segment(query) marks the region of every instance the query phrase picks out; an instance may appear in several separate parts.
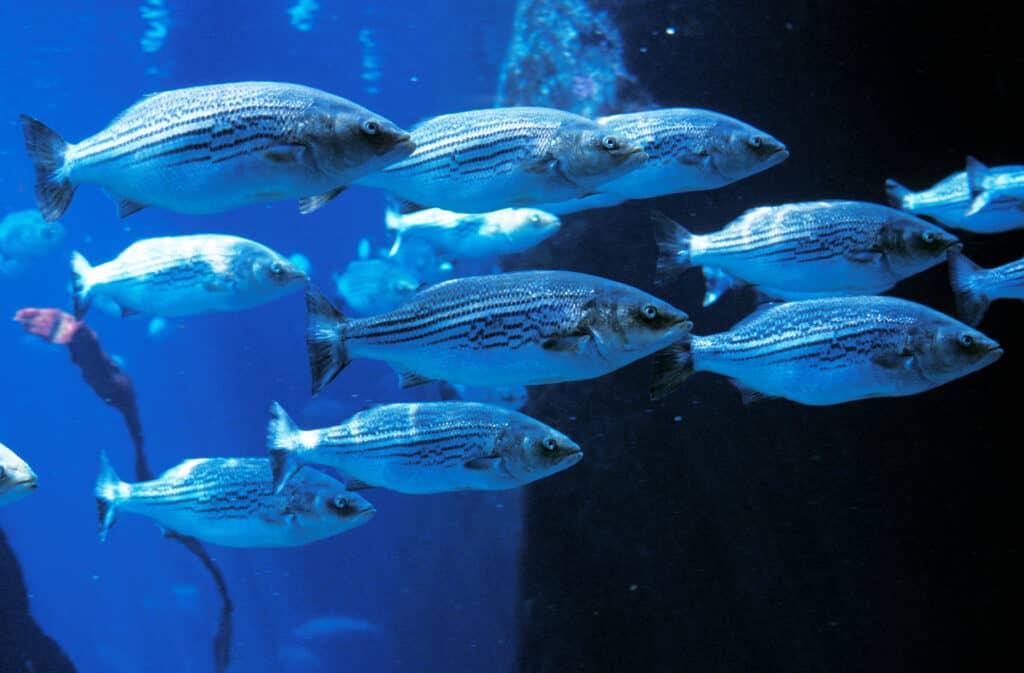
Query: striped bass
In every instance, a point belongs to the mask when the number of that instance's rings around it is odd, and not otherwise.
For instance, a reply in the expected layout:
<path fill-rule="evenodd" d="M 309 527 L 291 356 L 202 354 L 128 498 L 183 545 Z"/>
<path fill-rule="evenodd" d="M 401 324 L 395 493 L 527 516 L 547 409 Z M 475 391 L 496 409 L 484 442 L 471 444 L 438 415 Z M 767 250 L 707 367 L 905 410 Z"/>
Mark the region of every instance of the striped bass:
<path fill-rule="evenodd" d="M 655 110 L 606 116 L 596 120 L 599 125 L 614 135 L 631 138 L 642 147 L 647 159 L 640 167 L 601 185 L 596 195 L 557 204 L 544 204 L 540 207 L 561 214 L 614 205 L 629 199 L 643 199 L 678 193 L 716 189 L 776 166 L 790 155 L 783 143 L 765 132 L 730 116 L 708 110 L 693 108 L 664 108 Z"/>
<path fill-rule="evenodd" d="M 1015 299 L 1024 301 L 1024 258 L 994 268 L 986 269 L 980 267 L 957 250 L 949 255 L 949 268 L 951 285 L 954 291 L 958 316 L 968 324 L 973 325 L 980 323 L 992 301 L 999 299 Z"/>
<path fill-rule="evenodd" d="M 386 189 L 402 199 L 427 207 L 436 207 L 463 213 L 476 213 L 577 198 L 596 191 L 599 185 L 639 167 L 647 159 L 641 148 L 630 136 L 610 133 L 594 122 L 578 115 L 550 108 L 534 107 L 507 107 L 446 114 L 428 119 L 411 129 L 416 149 L 412 155 L 381 170 L 358 179 L 356 184 Z"/>
<path fill-rule="evenodd" d="M 685 336 L 692 325 L 685 313 L 638 289 L 603 278 L 565 271 L 529 271 L 457 278 L 426 288 L 393 311 L 360 319 L 346 319 L 313 287 L 307 291 L 307 345 L 315 395 L 356 356 L 387 361 L 399 371 L 406 386 L 434 379 L 479 386 L 530 385 L 586 379 L 601 376 L 656 351 Z"/>
<path fill-rule="evenodd" d="M 495 490 L 515 488 L 572 467 L 582 458 L 582 449 L 568 437 L 539 421 L 507 408 L 472 402 L 403 403 L 383 405 L 357 413 L 345 423 L 324 429 L 300 430 L 277 402 L 272 404 L 267 440 L 276 488 L 289 484 L 298 470 L 307 463 L 330 466 L 349 478 L 348 488 L 380 487 L 408 494 L 421 494 L 468 490 Z"/>
<path fill-rule="evenodd" d="M 31 468 L 23 459 L 2 443 L 0 443 L 0 506 L 4 506 L 21 499 L 35 490 L 38 486 L 38 478 Z"/>
<path fill-rule="evenodd" d="M 1016 165 L 988 167 L 973 157 L 968 157 L 966 170 L 948 176 L 928 189 L 914 192 L 892 179 L 886 180 L 886 190 L 889 201 L 894 206 L 915 214 L 931 217 L 945 226 L 983 234 L 1000 233 L 1024 227 L 1024 166 Z"/>
<path fill-rule="evenodd" d="M 905 396 L 926 391 L 980 369 L 996 361 L 1003 354 L 998 342 L 954 319 L 925 306 L 899 298 L 884 296 L 860 296 L 806 300 L 770 305 L 760 309 L 728 331 L 707 336 L 695 336 L 670 347 L 656 356 L 652 397 L 663 397 L 696 371 L 709 371 L 733 378 L 747 399 L 752 395 L 783 397 L 806 405 L 829 405 L 867 398 Z"/>
<path fill-rule="evenodd" d="M 662 214 L 654 215 L 659 253 L 657 265 L 658 278 L 664 281 L 693 266 L 711 266 L 725 273 L 705 273 L 707 290 L 704 305 L 711 304 L 736 280 L 760 287 L 765 294 L 782 298 L 883 293 L 901 280 L 943 262 L 948 249 L 961 243 L 957 238 L 940 227 L 896 209 L 872 203 L 853 201 L 818 201 L 757 208 L 749 210 L 720 231 L 705 235 L 695 235 Z"/>
<path fill-rule="evenodd" d="M 159 206 L 175 212 L 191 214 L 216 213 L 249 204 L 297 198 L 303 213 L 311 212 L 330 200 L 361 174 L 378 169 L 409 155 L 414 146 L 407 133 L 390 121 L 350 101 L 310 87 L 278 82 L 239 82 L 171 90 L 146 97 L 123 112 L 102 131 L 78 143 L 69 144 L 44 124 L 23 114 L 21 118 L 26 146 L 36 170 L 35 192 L 39 208 L 47 221 L 54 221 L 66 210 L 79 184 L 98 184 L 117 200 L 122 217 L 149 206 Z"/>
<path fill-rule="evenodd" d="M 166 317 L 194 315 L 206 312 L 242 310 L 267 302 L 294 291 L 307 282 L 306 275 L 287 259 L 269 248 L 248 239 L 227 235 L 203 234 L 142 239 L 132 244 L 113 260 L 93 267 L 78 251 L 72 254 L 72 285 L 75 317 L 81 319 L 95 296 L 103 295 L 112 299 L 121 307 L 123 316 L 142 313 Z"/>
<path fill-rule="evenodd" d="M 270 462 L 265 458 L 212 458 L 187 460 L 151 481 L 132 483 L 121 482 L 104 453 L 95 490 L 98 508 L 101 540 L 105 538 L 119 510 L 149 517 L 168 529 L 212 543 L 232 547 L 275 547 L 304 545 L 338 534 L 365 523 L 376 513 L 374 507 L 358 494 L 347 490 L 341 482 L 321 472 L 309 470 L 276 493 L 272 488 Z"/>

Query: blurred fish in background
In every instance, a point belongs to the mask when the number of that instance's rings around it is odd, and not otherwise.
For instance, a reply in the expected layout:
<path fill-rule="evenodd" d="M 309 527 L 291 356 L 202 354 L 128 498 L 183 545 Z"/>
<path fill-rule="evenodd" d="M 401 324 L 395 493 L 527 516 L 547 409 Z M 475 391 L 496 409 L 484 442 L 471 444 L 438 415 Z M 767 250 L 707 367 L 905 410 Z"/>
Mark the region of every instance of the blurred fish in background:
<path fill-rule="evenodd" d="M 48 254 L 61 244 L 65 236 L 65 229 L 59 221 L 47 222 L 37 209 L 26 209 L 7 214 L 0 223 L 0 275 L 17 275 L 24 272 L 33 260 Z"/>

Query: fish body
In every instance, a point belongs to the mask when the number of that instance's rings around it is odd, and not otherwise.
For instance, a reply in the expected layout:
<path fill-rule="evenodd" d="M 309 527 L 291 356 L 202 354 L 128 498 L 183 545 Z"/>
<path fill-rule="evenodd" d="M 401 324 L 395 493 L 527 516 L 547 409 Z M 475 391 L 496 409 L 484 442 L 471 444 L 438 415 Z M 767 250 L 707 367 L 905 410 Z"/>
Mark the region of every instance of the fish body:
<path fill-rule="evenodd" d="M 7 214 L 0 223 L 0 273 L 15 273 L 21 271 L 32 259 L 45 255 L 62 242 L 65 234 L 64 227 L 58 222 L 47 222 L 36 209 L 28 209 Z"/>
<path fill-rule="evenodd" d="M 272 404 L 267 443 L 276 486 L 289 484 L 301 467 L 308 464 L 328 465 L 350 479 L 349 487 L 380 487 L 412 495 L 467 490 L 497 490 L 515 488 L 571 467 L 583 457 L 580 447 L 563 434 L 540 422 L 511 409 L 473 402 L 430 402 L 381 405 L 358 413 L 340 425 L 322 429 L 300 430 L 278 403 Z"/>
<path fill-rule="evenodd" d="M 346 490 L 343 484 L 322 472 L 309 470 L 293 479 L 278 494 L 273 491 L 271 466 L 267 458 L 212 458 L 187 460 L 151 481 L 132 483 L 121 482 L 104 454 L 95 492 L 99 511 L 101 538 L 105 537 L 118 511 L 140 514 L 175 532 L 219 545 L 237 547 L 275 547 L 303 545 L 338 534 L 367 522 L 375 513 L 373 506 L 360 495 Z"/>
<path fill-rule="evenodd" d="M 68 206 L 75 190 L 81 184 L 98 184 L 117 200 L 122 217 L 150 205 L 181 213 L 196 214 L 216 213 L 249 204 L 298 198 L 302 213 L 317 209 L 363 173 L 376 170 L 410 154 L 414 146 L 407 133 L 392 122 L 348 100 L 307 86 L 277 82 L 239 82 L 177 89 L 147 96 L 123 112 L 103 130 L 77 143 L 69 144 L 40 121 L 21 116 L 27 150 L 36 167 L 36 196 L 40 211 L 49 222 L 58 218 Z"/>
<path fill-rule="evenodd" d="M 707 235 L 694 235 L 664 216 L 656 215 L 659 252 L 658 275 L 663 281 L 692 266 L 713 267 L 725 273 L 706 273 L 705 305 L 712 303 L 730 285 L 731 277 L 749 284 L 766 287 L 766 293 L 811 296 L 874 294 L 884 292 L 903 279 L 944 261 L 948 249 L 959 244 L 959 239 L 938 226 L 899 210 L 878 204 L 854 201 L 821 201 L 756 208 L 748 211 L 721 230 Z"/>
<path fill-rule="evenodd" d="M 366 318 L 346 319 L 313 288 L 307 294 L 307 344 L 315 394 L 338 374 L 352 358 L 362 357 L 387 361 L 398 370 L 408 384 L 433 379 L 478 386 L 530 385 L 586 379 L 601 376 L 654 352 L 685 336 L 692 325 L 685 313 L 639 289 L 599 277 L 564 271 L 530 271 L 458 278 L 428 287 L 391 312 Z"/>
<path fill-rule="evenodd" d="M 742 390 L 766 396 L 782 397 L 809 405 L 828 405 L 868 398 L 906 396 L 926 391 L 987 366 L 999 358 L 1003 351 L 995 341 L 959 321 L 920 304 L 889 296 L 857 296 L 795 301 L 764 307 L 726 332 L 684 340 L 659 354 L 655 364 L 657 372 L 652 390 L 654 397 L 664 396 L 695 371 L 709 371 L 732 378 Z"/>
<path fill-rule="evenodd" d="M 102 295 L 116 301 L 124 315 L 143 313 L 166 317 L 194 315 L 212 311 L 229 311 L 250 308 L 294 291 L 307 282 L 306 275 L 279 253 L 248 239 L 225 235 L 204 234 L 144 239 L 133 243 L 112 261 L 92 267 L 77 251 L 72 258 L 72 282 L 76 318 L 81 319 L 93 298 Z"/>
<path fill-rule="evenodd" d="M 1024 301 L 1024 258 L 990 269 L 983 269 L 957 250 L 949 255 L 950 281 L 954 291 L 958 316 L 968 324 L 975 325 L 981 322 L 991 302 L 998 299 L 1015 299 Z"/>
<path fill-rule="evenodd" d="M 890 202 L 895 206 L 918 215 L 930 216 L 945 226 L 983 234 L 999 233 L 1024 227 L 1024 166 L 1012 165 L 988 167 L 970 156 L 967 161 L 967 170 L 951 174 L 928 189 L 916 193 L 892 179 L 886 181 L 886 191 Z"/>
<path fill-rule="evenodd" d="M 32 493 L 38 486 L 38 479 L 36 475 L 27 463 L 4 444 L 0 443 L 0 506 L 8 505 Z"/>
<path fill-rule="evenodd" d="M 403 243 L 411 240 L 424 241 L 438 252 L 457 258 L 464 258 L 511 254 L 521 252 L 541 242 L 559 230 L 561 222 L 557 216 L 534 208 L 507 208 L 485 213 L 458 213 L 437 208 L 431 208 L 403 214 L 392 205 L 385 215 L 387 228 L 395 235 L 395 242 L 388 256 L 394 257 Z"/>
<path fill-rule="evenodd" d="M 599 185 L 637 168 L 647 159 L 641 147 L 630 138 L 612 134 L 591 120 L 568 112 L 543 107 L 505 107 L 446 114 L 428 119 L 412 129 L 412 138 L 417 148 L 409 157 L 359 179 L 356 184 L 386 189 L 402 199 L 427 207 L 436 207 L 463 213 L 479 213 L 577 198 L 596 191 Z"/>
<path fill-rule="evenodd" d="M 394 309 L 413 295 L 422 285 L 416 278 L 399 266 L 386 260 L 372 259 L 360 259 L 349 262 L 343 274 L 335 274 L 336 291 L 357 314 L 368 315 L 381 313 Z"/>

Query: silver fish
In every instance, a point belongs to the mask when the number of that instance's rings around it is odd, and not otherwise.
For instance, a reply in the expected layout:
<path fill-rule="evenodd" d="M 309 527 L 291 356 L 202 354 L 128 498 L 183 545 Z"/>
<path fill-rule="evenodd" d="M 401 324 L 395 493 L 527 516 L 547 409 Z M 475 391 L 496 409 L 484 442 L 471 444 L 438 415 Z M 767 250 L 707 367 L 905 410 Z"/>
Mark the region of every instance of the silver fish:
<path fill-rule="evenodd" d="M 352 310 L 361 315 L 369 315 L 381 313 L 394 309 L 413 295 L 422 285 L 414 276 L 399 266 L 385 260 L 373 259 L 358 259 L 350 262 L 343 273 L 334 276 L 338 294 Z"/>
<path fill-rule="evenodd" d="M 511 254 L 521 252 L 545 240 L 559 230 L 561 222 L 557 216 L 534 208 L 508 208 L 485 213 L 458 213 L 438 208 L 423 209 L 410 212 L 402 212 L 393 202 L 385 213 L 386 226 L 396 236 L 389 257 L 395 257 L 403 243 L 409 241 L 424 241 L 437 252 L 456 258 L 464 258 Z"/>
<path fill-rule="evenodd" d="M 893 205 L 915 214 L 931 217 L 946 226 L 982 234 L 1000 233 L 1024 227 L 1024 167 L 1016 164 L 989 168 L 973 157 L 968 157 L 966 170 L 948 176 L 927 190 L 914 192 L 892 179 L 886 181 L 887 196 Z"/>
<path fill-rule="evenodd" d="M 62 242 L 66 231 L 60 222 L 46 222 L 36 208 L 8 213 L 0 223 L 0 274 L 14 275 L 24 270 L 33 259 L 47 254 Z"/>
<path fill-rule="evenodd" d="M 0 442 L 0 506 L 4 506 L 21 499 L 36 490 L 38 486 L 38 479 L 36 475 L 26 462 L 5 445 Z"/>
<path fill-rule="evenodd" d="M 36 168 L 35 191 L 39 209 L 48 221 L 56 220 L 67 208 L 79 184 L 98 184 L 117 199 L 122 217 L 151 205 L 189 214 L 216 213 L 249 204 L 295 198 L 300 199 L 300 211 L 307 214 L 323 205 L 359 176 L 410 155 L 414 147 L 409 134 L 385 118 L 350 101 L 310 87 L 278 82 L 239 82 L 171 90 L 146 97 L 123 112 L 102 131 L 78 143 L 70 145 L 46 125 L 25 115 L 21 116 L 26 148 Z"/>
<path fill-rule="evenodd" d="M 308 281 L 305 274 L 280 254 L 256 242 L 235 236 L 205 234 L 144 239 L 133 243 L 112 261 L 93 267 L 76 251 L 72 257 L 72 283 L 75 317 L 81 319 L 95 296 L 102 295 L 113 300 L 121 307 L 122 315 L 145 313 L 166 317 L 193 315 L 211 311 L 226 311 L 246 309 L 269 301 L 296 290 Z"/>
<path fill-rule="evenodd" d="M 427 207 L 437 207 L 463 213 L 476 213 L 576 198 L 595 191 L 599 185 L 637 168 L 647 159 L 640 146 L 631 137 L 612 134 L 587 118 L 558 110 L 538 107 L 508 107 L 467 111 L 430 118 L 412 129 L 412 137 L 417 149 L 407 158 L 357 180 L 356 184 L 387 189 L 402 199 Z"/>
<path fill-rule="evenodd" d="M 693 266 L 706 265 L 725 272 L 706 273 L 705 307 L 716 300 L 735 278 L 753 285 L 764 286 L 769 294 L 838 295 L 883 293 L 901 280 L 943 262 L 948 249 L 959 244 L 958 238 L 938 226 L 898 210 L 877 204 L 854 201 L 821 201 L 756 208 L 748 211 L 721 230 L 707 235 L 694 235 L 660 213 L 654 215 L 659 251 L 657 270 L 659 279 L 664 281 Z"/>
<path fill-rule="evenodd" d="M 991 302 L 998 299 L 1015 299 L 1024 301 L 1024 258 L 993 268 L 983 269 L 958 251 L 951 251 L 949 258 L 950 281 L 954 291 L 958 316 L 970 325 L 976 325 L 981 322 Z"/>
<path fill-rule="evenodd" d="M 707 336 L 694 336 L 659 353 L 655 359 L 656 374 L 652 388 L 652 397 L 663 397 L 696 371 L 709 371 L 733 378 L 747 399 L 753 396 L 783 397 L 806 405 L 828 405 L 868 398 L 906 396 L 926 391 L 983 368 L 997 360 L 1003 354 L 998 342 L 950 317 L 925 306 L 899 298 L 884 296 L 857 296 L 788 302 L 762 308 L 728 331 Z"/>
<path fill-rule="evenodd" d="M 346 319 L 313 287 L 307 293 L 307 345 L 315 395 L 355 357 L 385 360 L 398 370 L 406 386 L 434 379 L 479 386 L 530 385 L 586 379 L 604 375 L 658 350 L 686 335 L 692 325 L 685 313 L 639 289 L 599 277 L 564 271 L 530 271 L 457 278 L 427 288 L 393 311 L 368 318 Z"/>
<path fill-rule="evenodd" d="M 304 545 L 338 534 L 365 523 L 376 513 L 374 507 L 360 495 L 347 490 L 342 483 L 322 472 L 309 470 L 276 493 L 272 488 L 271 463 L 265 458 L 211 458 L 186 460 L 150 482 L 127 483 L 120 480 L 104 454 L 95 488 L 99 516 L 101 540 L 105 538 L 119 510 L 147 516 L 166 528 L 216 544 L 235 547 L 275 547 Z"/>
<path fill-rule="evenodd" d="M 645 199 L 677 193 L 717 189 L 777 165 L 790 156 L 786 146 L 769 134 L 730 116 L 708 110 L 693 108 L 665 108 L 647 111 L 606 116 L 598 119 L 598 124 L 614 134 L 632 138 L 642 146 L 647 158 L 645 163 L 633 171 L 604 183 L 598 188 L 599 194 L 551 206 L 541 205 L 560 215 L 596 207 L 615 205 L 629 199 Z"/>
<path fill-rule="evenodd" d="M 276 401 L 272 406 L 267 440 L 276 489 L 288 484 L 305 464 L 330 465 L 348 478 L 348 488 L 380 487 L 404 493 L 421 494 L 468 490 L 498 490 L 518 487 L 572 467 L 582 458 L 582 449 L 565 435 L 539 421 L 507 408 L 471 402 L 438 402 L 389 404 L 362 411 L 340 425 L 317 430 L 300 430 Z"/>

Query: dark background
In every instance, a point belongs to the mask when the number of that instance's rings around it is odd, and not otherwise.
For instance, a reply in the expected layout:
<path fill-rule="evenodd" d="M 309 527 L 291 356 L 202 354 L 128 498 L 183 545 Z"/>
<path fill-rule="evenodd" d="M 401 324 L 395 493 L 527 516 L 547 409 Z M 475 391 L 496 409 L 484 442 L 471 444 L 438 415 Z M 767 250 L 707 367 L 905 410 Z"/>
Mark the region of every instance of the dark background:
<path fill-rule="evenodd" d="M 1021 304 L 1005 301 L 994 303 L 980 328 L 1007 349 L 999 363 L 923 395 L 815 408 L 775 399 L 745 406 L 726 379 L 702 373 L 665 401 L 649 402 L 650 361 L 643 361 L 599 380 L 534 389 L 527 412 L 555 423 L 585 447 L 586 457 L 569 478 L 543 481 L 526 491 L 525 549 L 521 565 L 519 670 L 525 673 L 702 671 L 776 671 L 783 672 L 1024 670 L 1020 637 L 1021 553 L 1017 495 L 1022 475 L 1017 417 L 1022 366 Z M 1022 116 L 1020 32 L 999 3 L 819 2 L 631 2 L 603 2 L 623 31 L 629 68 L 658 104 L 711 108 L 744 119 L 787 142 L 792 156 L 780 166 L 727 188 L 578 214 L 567 219 L 569 231 L 516 261 L 517 266 L 573 269 L 612 277 L 651 291 L 689 311 L 700 335 L 726 329 L 755 306 L 752 296 L 732 292 L 709 310 L 701 310 L 702 278 L 696 270 L 668 289 L 653 286 L 655 247 L 647 209 L 656 206 L 698 233 L 716 230 L 751 206 L 827 198 L 883 201 L 887 176 L 919 190 L 962 168 L 968 153 L 991 165 L 1024 162 L 1019 124 Z M 899 285 L 893 293 L 951 313 L 952 298 L 944 265 Z M 984 237 L 961 233 L 969 256 L 985 266 L 1003 264 L 1024 254 L 1021 233 Z"/>

